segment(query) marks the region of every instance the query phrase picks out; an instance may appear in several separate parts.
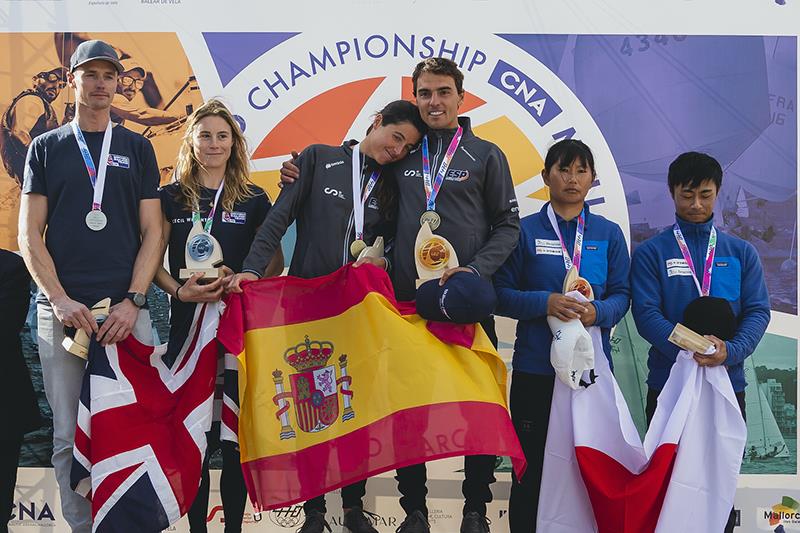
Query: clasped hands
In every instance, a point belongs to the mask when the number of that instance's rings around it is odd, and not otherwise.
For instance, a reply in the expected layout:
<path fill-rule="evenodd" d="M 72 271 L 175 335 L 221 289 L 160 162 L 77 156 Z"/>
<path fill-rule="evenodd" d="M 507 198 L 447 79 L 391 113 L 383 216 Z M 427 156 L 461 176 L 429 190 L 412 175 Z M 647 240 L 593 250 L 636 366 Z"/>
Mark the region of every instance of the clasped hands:
<path fill-rule="evenodd" d="M 547 314 L 565 322 L 574 319 L 579 319 L 586 328 L 595 324 L 596 318 L 596 307 L 590 302 L 581 302 L 569 296 L 559 293 L 553 293 L 549 295 L 547 302 Z"/>

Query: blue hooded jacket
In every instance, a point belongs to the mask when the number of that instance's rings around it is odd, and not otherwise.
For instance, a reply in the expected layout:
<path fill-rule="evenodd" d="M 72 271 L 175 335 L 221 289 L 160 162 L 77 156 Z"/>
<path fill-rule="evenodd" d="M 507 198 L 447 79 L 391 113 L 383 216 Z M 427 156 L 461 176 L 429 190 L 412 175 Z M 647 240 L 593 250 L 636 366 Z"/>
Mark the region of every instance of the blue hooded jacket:
<path fill-rule="evenodd" d="M 652 345 L 648 359 L 649 373 L 647 383 L 650 388 L 661 391 L 678 354 L 679 348 L 667 340 L 675 324 L 682 320 L 685 307 L 700 295 L 674 236 L 673 229 L 669 227 L 639 246 L 632 255 L 631 284 L 633 295 L 632 309 L 635 322 L 640 335 Z M 743 391 L 746 386 L 743 365 L 744 359 L 753 353 L 767 328 L 770 318 L 770 305 L 761 263 L 754 247 L 745 241 L 717 230 L 717 244 L 712 272 L 710 295 L 728 300 L 738 321 L 735 336 L 726 342 L 727 356 L 725 363 L 735 392 Z M 676 217 L 689 249 L 693 264 L 702 274 L 713 218 L 705 223 L 692 223 Z"/>
<path fill-rule="evenodd" d="M 551 293 L 561 293 L 566 271 L 559 241 L 547 215 L 548 203 L 538 212 L 522 219 L 519 244 L 505 263 L 493 276 L 498 299 L 496 314 L 518 319 L 513 359 L 513 370 L 534 374 L 553 375 L 554 371 L 550 362 L 551 331 L 547 323 L 547 300 Z M 611 360 L 610 330 L 626 314 L 630 302 L 629 277 L 630 263 L 628 249 L 621 227 L 601 216 L 590 213 L 589 206 L 584 204 L 585 225 L 580 274 L 591 284 L 595 297 L 596 325 L 600 327 L 605 355 Z M 572 253 L 577 229 L 577 218 L 567 222 L 556 214 L 558 225 L 568 251 Z"/>

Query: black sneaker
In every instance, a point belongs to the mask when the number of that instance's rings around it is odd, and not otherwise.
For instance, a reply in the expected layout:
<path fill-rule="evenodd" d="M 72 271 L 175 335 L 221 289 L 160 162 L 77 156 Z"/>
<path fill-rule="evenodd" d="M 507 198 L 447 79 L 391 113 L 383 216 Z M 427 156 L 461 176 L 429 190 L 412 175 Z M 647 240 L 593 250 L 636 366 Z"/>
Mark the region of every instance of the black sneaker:
<path fill-rule="evenodd" d="M 324 513 L 316 510 L 310 510 L 305 515 L 305 520 L 301 528 L 296 533 L 323 533 L 324 529 L 326 529 L 332 533 L 331 527 L 326 520 Z"/>
<path fill-rule="evenodd" d="M 460 533 L 489 533 L 490 531 L 489 527 L 490 521 L 487 517 L 482 515 L 474 511 L 472 511 L 465 514 L 463 517 L 460 528 Z"/>
<path fill-rule="evenodd" d="M 378 533 L 371 521 L 366 515 L 368 515 L 373 518 L 379 515 L 366 511 L 359 507 L 353 507 L 344 514 L 343 524 L 345 533 Z"/>
<path fill-rule="evenodd" d="M 430 533 L 430 526 L 427 519 L 421 511 L 417 510 L 412 513 L 413 514 L 408 515 L 397 529 L 395 533 Z"/>

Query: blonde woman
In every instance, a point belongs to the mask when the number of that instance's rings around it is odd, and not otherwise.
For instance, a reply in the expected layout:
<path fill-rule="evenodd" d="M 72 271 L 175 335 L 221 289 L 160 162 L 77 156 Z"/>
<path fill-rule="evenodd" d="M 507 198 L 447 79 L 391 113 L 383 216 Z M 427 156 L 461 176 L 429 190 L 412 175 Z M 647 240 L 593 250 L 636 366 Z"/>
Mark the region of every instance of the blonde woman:
<path fill-rule="evenodd" d="M 175 171 L 177 181 L 162 188 L 161 200 L 164 217 L 164 242 L 168 244 L 169 273 L 162 267 L 156 275 L 155 283 L 171 296 L 170 332 L 168 354 L 176 354 L 186 340 L 197 303 L 218 301 L 222 297 L 226 277 L 203 285 L 198 274 L 183 283 L 179 279 L 179 270 L 185 267 L 185 245 L 194 220 L 199 219 L 205 230 L 213 235 L 222 246 L 226 274 L 239 271 L 256 233 L 272 205 L 265 191 L 250 182 L 246 142 L 231 112 L 220 101 L 212 100 L 196 110 L 188 120 Z M 221 488 L 226 533 L 240 531 L 246 498 L 246 492 L 239 460 L 239 451 L 230 443 L 219 443 L 219 421 L 212 425 L 200 489 L 188 516 L 192 533 L 205 532 L 209 489 L 208 458 L 218 448 L 222 449 L 223 465 Z M 267 269 L 267 275 L 279 274 L 283 267 L 283 257 L 280 248 Z"/>

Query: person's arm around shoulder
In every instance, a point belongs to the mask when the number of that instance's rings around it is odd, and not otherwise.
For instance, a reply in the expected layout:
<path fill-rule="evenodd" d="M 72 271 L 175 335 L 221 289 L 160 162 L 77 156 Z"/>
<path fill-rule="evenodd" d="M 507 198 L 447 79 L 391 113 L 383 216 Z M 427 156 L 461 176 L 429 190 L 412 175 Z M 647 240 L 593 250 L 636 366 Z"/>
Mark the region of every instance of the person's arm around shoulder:
<path fill-rule="evenodd" d="M 608 253 L 608 267 L 605 297 L 601 300 L 596 300 L 590 304 L 594 309 L 592 321 L 582 319 L 585 326 L 598 326 L 602 328 L 611 328 L 621 320 L 629 309 L 631 296 L 630 285 L 630 258 L 626 242 L 621 229 L 618 225 L 614 224 L 613 234 L 610 238 Z"/>
<path fill-rule="evenodd" d="M 769 323 L 771 314 L 769 298 L 762 265 L 757 252 L 751 244 L 744 242 L 741 288 L 741 313 L 739 325 L 733 338 L 725 343 L 726 357 L 723 364 L 732 365 L 740 363 L 754 352 L 765 332 Z"/>
<path fill-rule="evenodd" d="M 662 354 L 674 362 L 679 351 L 678 347 L 667 340 L 675 325 L 662 314 L 661 277 L 658 266 L 658 259 L 655 246 L 650 243 L 644 243 L 634 252 L 631 263 L 631 272 L 632 314 L 639 334 Z"/>
<path fill-rule="evenodd" d="M 66 326 L 83 329 L 87 332 L 98 332 L 98 325 L 87 307 L 69 297 L 59 280 L 54 262 L 45 245 L 44 238 L 48 216 L 48 201 L 42 150 L 39 142 L 33 142 L 29 148 L 26 160 L 24 181 L 18 223 L 18 243 L 22 257 L 37 286 L 42 290 L 53 308 L 56 318 Z"/>

